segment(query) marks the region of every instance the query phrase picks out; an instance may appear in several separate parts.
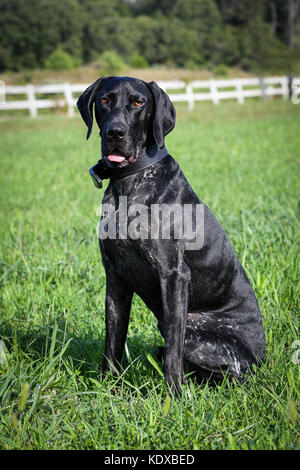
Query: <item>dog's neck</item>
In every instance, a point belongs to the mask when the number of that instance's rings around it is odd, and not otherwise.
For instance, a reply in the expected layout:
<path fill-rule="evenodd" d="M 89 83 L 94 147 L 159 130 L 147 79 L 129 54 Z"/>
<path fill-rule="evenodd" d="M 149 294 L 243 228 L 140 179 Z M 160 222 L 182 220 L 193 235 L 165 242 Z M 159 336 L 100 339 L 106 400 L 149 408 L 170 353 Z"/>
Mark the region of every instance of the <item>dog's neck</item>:
<path fill-rule="evenodd" d="M 140 155 L 136 162 L 127 165 L 121 168 L 110 168 L 103 159 L 101 160 L 89 170 L 91 176 L 96 187 L 102 188 L 102 179 L 108 179 L 113 180 L 125 178 L 127 176 L 132 175 L 141 171 L 160 161 L 168 155 L 168 151 L 165 146 L 161 149 L 154 145 L 147 149 L 144 153 Z"/>

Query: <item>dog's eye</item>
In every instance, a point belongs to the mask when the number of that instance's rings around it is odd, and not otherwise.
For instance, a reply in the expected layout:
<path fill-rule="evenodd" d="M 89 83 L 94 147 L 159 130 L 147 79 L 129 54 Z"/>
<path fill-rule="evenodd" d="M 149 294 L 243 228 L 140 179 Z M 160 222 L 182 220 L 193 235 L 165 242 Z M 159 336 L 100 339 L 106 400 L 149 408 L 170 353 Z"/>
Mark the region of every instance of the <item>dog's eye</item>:
<path fill-rule="evenodd" d="M 108 99 L 103 97 L 101 98 L 100 99 L 101 103 L 107 103 L 108 101 Z"/>
<path fill-rule="evenodd" d="M 134 104 L 137 106 L 140 106 L 144 103 L 142 101 L 138 100 L 136 100 Z"/>

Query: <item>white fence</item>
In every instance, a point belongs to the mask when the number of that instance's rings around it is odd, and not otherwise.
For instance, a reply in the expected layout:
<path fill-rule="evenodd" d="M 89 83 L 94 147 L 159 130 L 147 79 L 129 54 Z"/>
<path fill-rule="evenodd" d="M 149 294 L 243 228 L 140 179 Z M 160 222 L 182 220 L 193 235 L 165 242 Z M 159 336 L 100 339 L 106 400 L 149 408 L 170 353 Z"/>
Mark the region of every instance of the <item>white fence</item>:
<path fill-rule="evenodd" d="M 158 82 L 159 86 L 168 92 L 170 98 L 174 103 L 179 102 L 186 102 L 189 109 L 193 109 L 196 101 L 211 101 L 215 104 L 219 104 L 221 100 L 231 99 L 235 99 L 242 104 L 247 98 L 256 97 L 267 99 L 274 96 L 280 96 L 287 99 L 289 95 L 288 88 L 288 78 L 284 76 L 280 77 L 258 78 L 242 78 L 223 80 L 208 80 L 194 81 L 188 84 L 182 81 L 177 80 L 165 82 Z M 62 107 L 67 106 L 69 116 L 73 116 L 76 103 L 79 94 L 83 92 L 90 84 L 80 84 L 76 85 L 67 83 L 51 85 L 39 85 L 35 86 L 31 84 L 23 86 L 5 86 L 4 82 L 0 82 L 0 111 L 21 110 L 28 109 L 31 117 L 36 117 L 39 109 Z M 300 95 L 300 78 L 293 80 L 293 89 Z M 14 100 L 9 97 L 15 96 L 24 97 Z M 49 99 L 45 99 L 44 95 L 50 95 Z M 43 95 L 41 98 L 37 95 Z M 76 93 L 76 97 L 72 96 Z"/>

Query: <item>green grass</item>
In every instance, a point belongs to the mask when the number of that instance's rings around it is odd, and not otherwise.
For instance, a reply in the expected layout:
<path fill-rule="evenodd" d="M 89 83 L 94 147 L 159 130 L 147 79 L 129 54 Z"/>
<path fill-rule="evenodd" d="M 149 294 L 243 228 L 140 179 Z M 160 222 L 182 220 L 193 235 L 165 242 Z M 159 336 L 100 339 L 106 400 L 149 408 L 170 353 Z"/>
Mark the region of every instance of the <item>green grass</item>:
<path fill-rule="evenodd" d="M 182 400 L 169 402 L 160 366 L 151 359 L 155 347 L 162 343 L 154 318 L 138 297 L 134 298 L 122 374 L 117 378 L 101 376 L 101 359 L 104 343 L 104 317 L 105 277 L 96 239 L 97 210 L 103 192 L 95 189 L 88 174 L 89 167 L 97 161 L 100 152 L 97 131 L 87 144 L 85 140 L 86 128 L 79 118 L 70 119 L 60 116 L 47 116 L 36 119 L 13 119 L 0 122 L 1 182 L 1 268 L 0 272 L 1 294 L 0 339 L 7 345 L 0 369 L 0 449 L 293 449 L 299 447 L 299 398 L 300 370 L 294 359 L 297 355 L 294 342 L 300 339 L 297 323 L 299 319 L 299 225 L 299 203 L 300 107 L 283 101 L 263 103 L 253 101 L 243 105 L 223 103 L 218 106 L 200 104 L 192 114 L 178 106 L 178 124 L 167 140 L 168 150 L 176 157 L 198 195 L 213 211 L 225 229 L 253 285 L 262 310 L 267 342 L 267 363 L 242 384 L 234 387 L 225 379 L 221 386 L 197 385 L 190 379 L 184 388 Z"/>

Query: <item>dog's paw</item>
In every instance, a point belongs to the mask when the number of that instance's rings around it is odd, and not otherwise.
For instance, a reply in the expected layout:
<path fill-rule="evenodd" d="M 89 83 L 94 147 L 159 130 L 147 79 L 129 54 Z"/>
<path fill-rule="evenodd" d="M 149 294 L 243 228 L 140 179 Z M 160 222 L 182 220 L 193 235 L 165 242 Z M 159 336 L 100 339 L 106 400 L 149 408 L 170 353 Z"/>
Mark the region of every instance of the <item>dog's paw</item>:
<path fill-rule="evenodd" d="M 169 392 L 171 396 L 177 399 L 180 399 L 182 395 L 182 387 L 185 383 L 185 379 L 181 378 L 183 377 L 177 377 L 174 376 L 170 377 L 165 377 L 165 381 Z"/>

